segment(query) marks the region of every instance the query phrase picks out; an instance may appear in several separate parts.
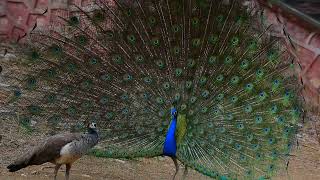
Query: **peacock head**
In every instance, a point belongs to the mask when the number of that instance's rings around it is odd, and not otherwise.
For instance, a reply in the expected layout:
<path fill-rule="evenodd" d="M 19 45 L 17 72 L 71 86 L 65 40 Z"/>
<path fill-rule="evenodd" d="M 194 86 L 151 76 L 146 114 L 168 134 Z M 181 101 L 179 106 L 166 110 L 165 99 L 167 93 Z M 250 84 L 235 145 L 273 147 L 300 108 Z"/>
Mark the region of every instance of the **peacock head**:
<path fill-rule="evenodd" d="M 171 116 L 176 118 L 178 114 L 177 110 L 174 106 L 172 109 L 171 107 Z"/>

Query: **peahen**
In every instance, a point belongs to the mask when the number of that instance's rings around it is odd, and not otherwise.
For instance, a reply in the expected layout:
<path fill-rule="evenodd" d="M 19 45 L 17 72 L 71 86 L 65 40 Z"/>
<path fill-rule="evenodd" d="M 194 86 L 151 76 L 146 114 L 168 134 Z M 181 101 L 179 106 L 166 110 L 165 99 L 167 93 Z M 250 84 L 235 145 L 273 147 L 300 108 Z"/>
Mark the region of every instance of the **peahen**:
<path fill-rule="evenodd" d="M 44 131 L 50 133 L 65 130 L 77 131 L 83 128 L 82 120 L 96 121 L 99 125 L 101 141 L 92 153 L 97 156 L 111 158 L 128 158 L 166 156 L 172 157 L 177 165 L 177 159 L 184 165 L 213 178 L 224 179 L 267 179 L 280 170 L 285 169 L 297 130 L 301 112 L 298 98 L 296 81 L 286 72 L 290 70 L 291 62 L 280 42 L 268 34 L 269 27 L 260 27 L 261 14 L 252 12 L 239 0 L 224 1 L 216 0 L 156 0 L 116 1 L 100 0 L 86 10 L 79 8 L 78 13 L 66 18 L 60 17 L 65 24 L 63 28 L 50 27 L 48 30 L 32 31 L 23 44 L 18 47 L 19 60 L 4 62 L 2 75 L 5 86 L 1 88 L 4 93 L 11 93 L 11 97 L 1 101 L 4 107 L 17 115 L 22 126 L 31 132 Z"/>
<path fill-rule="evenodd" d="M 66 164 L 66 169 L 65 176 L 67 180 L 69 179 L 70 171 L 71 167 L 74 162 L 85 154 L 93 147 L 98 143 L 99 138 L 98 133 L 96 129 L 96 123 L 92 123 L 88 125 L 88 132 L 85 134 L 76 133 L 72 133 L 60 134 L 52 136 L 48 138 L 44 141 L 40 143 L 35 147 L 31 150 L 24 154 L 7 167 L 10 172 L 14 172 L 31 165 L 40 165 L 49 162 L 55 164 L 54 179 L 56 180 L 57 175 L 59 168 L 60 170 L 61 165 Z"/>

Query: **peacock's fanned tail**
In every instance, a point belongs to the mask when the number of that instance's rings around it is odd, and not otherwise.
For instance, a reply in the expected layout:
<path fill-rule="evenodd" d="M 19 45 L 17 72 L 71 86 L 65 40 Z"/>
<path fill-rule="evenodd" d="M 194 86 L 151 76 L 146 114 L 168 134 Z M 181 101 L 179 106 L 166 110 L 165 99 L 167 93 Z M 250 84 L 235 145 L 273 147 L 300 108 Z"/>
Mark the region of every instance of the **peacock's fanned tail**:
<path fill-rule="evenodd" d="M 170 124 L 170 110 L 172 106 L 176 107 L 178 112 L 176 136 L 177 142 L 177 158 L 184 164 L 208 176 L 223 179 L 263 179 L 271 176 L 280 169 L 285 167 L 300 117 L 300 112 L 296 96 L 296 86 L 291 77 L 283 73 L 289 70 L 290 61 L 278 40 L 268 36 L 268 29 L 261 28 L 256 22 L 261 18 L 242 6 L 242 1 L 196 0 L 138 0 L 130 2 L 98 0 L 91 11 L 80 9 L 77 15 L 64 19 L 66 25 L 64 29 L 33 32 L 24 46 L 20 47 L 21 55 L 19 60 L 5 62 L 2 73 L 5 81 L 10 87 L 2 86 L 1 90 L 9 90 L 11 94 L 4 104 L 17 114 L 21 125 L 35 131 L 79 130 L 84 127 L 83 121 L 97 121 L 101 136 L 100 146 L 95 150 L 95 155 L 113 158 L 151 157 L 161 155 L 167 130 Z"/>

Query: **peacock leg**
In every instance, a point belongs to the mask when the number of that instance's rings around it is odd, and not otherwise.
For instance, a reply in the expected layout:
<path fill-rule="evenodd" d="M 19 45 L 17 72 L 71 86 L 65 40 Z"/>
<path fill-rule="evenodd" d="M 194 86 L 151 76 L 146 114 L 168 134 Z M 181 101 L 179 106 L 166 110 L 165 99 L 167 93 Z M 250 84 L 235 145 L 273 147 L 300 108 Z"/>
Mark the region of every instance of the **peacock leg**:
<path fill-rule="evenodd" d="M 173 161 L 176 169 L 175 173 L 173 177 L 173 180 L 174 180 L 179 170 L 179 166 L 176 158 L 175 157 L 171 157 L 171 158 Z"/>
<path fill-rule="evenodd" d="M 69 176 L 71 167 L 71 164 L 66 164 L 66 168 L 65 177 L 66 180 L 69 180 Z"/>
<path fill-rule="evenodd" d="M 54 172 L 54 180 L 58 179 L 57 178 L 57 175 L 59 168 L 60 170 L 61 164 L 57 164 L 55 167 Z"/>
<path fill-rule="evenodd" d="M 182 179 L 185 180 L 188 173 L 188 167 L 186 165 L 185 167 Z"/>

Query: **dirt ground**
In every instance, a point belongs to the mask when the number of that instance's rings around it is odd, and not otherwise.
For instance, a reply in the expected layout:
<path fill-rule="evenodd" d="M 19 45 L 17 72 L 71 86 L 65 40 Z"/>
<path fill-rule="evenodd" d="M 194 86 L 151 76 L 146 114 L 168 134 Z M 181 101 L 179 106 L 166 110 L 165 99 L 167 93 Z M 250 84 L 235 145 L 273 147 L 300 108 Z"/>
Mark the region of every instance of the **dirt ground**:
<path fill-rule="evenodd" d="M 167 158 L 159 158 L 132 160 L 129 161 L 125 160 L 108 159 L 85 156 L 77 161 L 71 169 L 71 180 L 126 180 L 171 180 L 175 170 L 171 159 Z M 36 143 L 42 137 L 36 137 L 26 134 L 23 129 L 19 128 L 14 120 L 0 120 L 0 180 L 45 180 L 53 178 L 53 165 L 49 163 L 41 166 L 35 166 L 29 167 L 14 173 L 7 172 L 6 167 L 10 162 L 30 147 L 35 145 Z M 320 147 L 314 137 L 312 128 L 308 127 L 304 130 L 309 132 L 303 132 L 299 134 L 299 146 L 295 148 L 290 161 L 288 171 L 281 174 L 273 179 L 280 180 L 315 180 L 320 179 Z M 189 180 L 204 180 L 210 179 L 190 169 L 187 178 Z M 64 179 L 64 172 L 65 168 L 64 167 L 59 170 L 58 179 L 60 180 Z M 181 179 L 184 170 L 182 165 L 176 179 Z"/>

